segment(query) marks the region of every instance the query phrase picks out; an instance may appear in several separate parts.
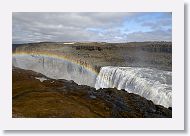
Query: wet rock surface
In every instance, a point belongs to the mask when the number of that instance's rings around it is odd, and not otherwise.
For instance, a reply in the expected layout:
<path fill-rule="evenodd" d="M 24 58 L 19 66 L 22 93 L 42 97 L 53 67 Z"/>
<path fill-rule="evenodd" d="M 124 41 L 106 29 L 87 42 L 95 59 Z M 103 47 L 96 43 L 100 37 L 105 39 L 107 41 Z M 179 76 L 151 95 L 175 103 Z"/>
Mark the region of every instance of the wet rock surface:
<path fill-rule="evenodd" d="M 19 69 L 14 67 L 13 70 L 13 108 L 13 117 L 16 118 L 172 118 L 172 112 L 171 108 L 166 108 L 162 106 L 158 105 L 154 105 L 153 102 L 133 93 L 129 93 L 123 90 L 111 89 L 101 89 L 97 90 L 91 87 L 83 85 L 78 85 L 72 81 L 62 80 L 55 80 L 48 78 L 41 74 L 28 70 Z M 44 78 L 48 80 L 39 81 L 39 78 Z"/>

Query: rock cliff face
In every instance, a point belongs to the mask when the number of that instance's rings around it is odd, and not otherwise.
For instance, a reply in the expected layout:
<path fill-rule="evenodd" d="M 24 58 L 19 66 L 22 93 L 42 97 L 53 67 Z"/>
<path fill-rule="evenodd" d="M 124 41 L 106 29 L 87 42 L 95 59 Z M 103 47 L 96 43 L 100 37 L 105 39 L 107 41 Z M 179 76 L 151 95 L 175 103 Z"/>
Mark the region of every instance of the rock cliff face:
<path fill-rule="evenodd" d="M 59 43 L 34 43 L 19 45 L 13 45 L 13 66 L 15 66 L 23 69 L 32 70 L 43 74 L 50 78 L 55 79 L 61 79 L 72 80 L 80 85 L 87 85 L 92 87 L 101 88 L 111 88 L 115 87 L 118 89 L 124 89 L 129 92 L 135 93 L 146 98 L 146 99 L 151 100 L 156 104 L 162 105 L 166 107 L 172 107 L 172 84 L 171 82 L 172 76 L 171 72 L 172 68 L 172 42 L 143 42 L 121 43 L 101 43 L 93 42 L 91 43 L 75 43 L 71 44 Z M 103 75 L 103 79 L 98 76 L 98 80 L 96 79 L 97 75 Z M 111 66 L 114 68 L 107 68 L 107 66 Z M 106 71 L 102 70 L 106 68 Z"/>
<path fill-rule="evenodd" d="M 172 107 L 172 74 L 170 71 L 166 71 L 154 69 L 147 68 L 131 67 L 120 67 L 108 66 L 102 67 L 99 73 L 91 69 L 82 63 L 78 64 L 71 62 L 73 61 L 64 60 L 64 58 L 59 58 L 48 56 L 43 55 L 25 54 L 19 55 L 13 55 L 13 66 L 28 70 L 32 70 L 43 74 L 48 77 L 54 79 L 61 79 L 72 80 L 76 83 L 80 85 L 87 85 L 93 87 L 97 89 L 102 88 L 116 88 L 120 90 L 124 89 L 129 92 L 138 94 L 149 100 L 151 100 L 156 104 L 162 105 L 166 107 Z"/>
<path fill-rule="evenodd" d="M 95 69 L 99 72 L 100 67 L 107 66 L 121 66 L 126 67 L 130 66 L 135 67 L 147 67 L 156 68 L 162 70 L 167 70 L 171 71 L 172 69 L 172 43 L 170 42 L 143 42 L 121 43 L 99 43 L 94 42 L 90 43 L 75 43 L 71 45 L 69 43 L 68 45 L 63 43 L 34 43 L 19 45 L 13 45 L 13 52 L 16 53 L 25 52 L 29 53 L 40 52 L 44 52 L 49 54 L 62 55 L 65 57 L 69 58 L 69 59 L 77 61 L 83 64 L 89 65 Z"/>
<path fill-rule="evenodd" d="M 119 118 L 123 117 L 130 118 L 172 118 L 172 112 L 170 108 L 168 109 L 162 106 L 153 104 L 153 102 L 133 93 L 129 93 L 123 90 L 111 89 L 102 89 L 96 90 L 91 87 L 83 85 L 78 85 L 72 81 L 60 80 L 56 80 L 48 78 L 41 74 L 28 70 L 24 70 L 13 67 L 13 118 L 34 118 L 38 117 L 43 118 L 76 118 L 81 117 L 94 118 Z"/>
<path fill-rule="evenodd" d="M 172 43 L 170 42 L 139 42 L 123 43 L 99 43 L 93 42 L 95 43 L 77 43 L 77 45 L 74 45 L 73 48 L 76 48 L 78 50 L 87 50 L 92 51 L 96 50 L 100 51 L 105 50 L 111 50 L 119 48 L 134 48 L 138 50 L 142 50 L 144 51 L 151 52 L 168 53 L 172 53 Z M 86 46 L 88 45 L 90 44 L 90 46 Z"/>
<path fill-rule="evenodd" d="M 12 89 L 17 92 L 17 89 L 25 94 L 38 93 L 37 95 L 42 96 L 42 100 L 46 98 L 43 96 L 47 93 L 51 93 L 55 97 L 57 97 L 57 90 L 64 90 L 65 94 L 61 94 L 61 96 L 70 100 L 72 95 L 78 99 L 82 98 L 78 105 L 79 107 L 81 103 L 95 104 L 97 101 L 92 102 L 87 100 L 87 94 L 91 94 L 90 99 L 102 101 L 97 104 L 109 105 L 111 102 L 111 111 L 104 111 L 102 107 L 98 109 L 94 107 L 89 109 L 89 105 L 87 104 L 86 112 L 90 110 L 88 117 L 94 116 L 97 117 L 171 117 L 171 111 L 165 109 L 172 106 L 172 46 L 170 42 L 146 42 L 140 43 L 136 42 L 130 43 L 98 43 L 94 42 L 92 43 L 76 43 L 72 44 L 58 43 L 34 43 L 19 45 L 13 45 L 13 66 L 28 70 L 36 71 L 34 72 L 21 70 L 19 69 L 13 69 L 13 73 L 16 73 L 16 78 L 23 78 L 22 76 L 26 75 L 23 80 L 27 79 L 26 83 L 14 81 L 12 83 L 20 86 Z M 77 103 L 68 103 L 61 99 L 69 108 L 69 117 L 72 110 L 75 114 L 71 117 L 80 116 L 79 112 L 74 111 L 68 105 L 72 104 L 77 105 Z M 26 115 L 25 112 L 21 113 L 22 107 L 16 110 L 16 116 L 29 116 L 29 111 Z M 133 106 L 132 110 L 136 114 L 140 112 L 142 113 L 138 115 L 132 116 L 132 113 L 120 114 L 126 111 L 131 111 L 127 107 Z M 41 101 L 43 109 L 45 105 L 50 107 L 53 105 L 46 105 L 46 100 L 45 102 L 38 99 L 37 101 Z M 29 74 L 40 75 L 35 73 L 36 72 L 43 74 L 39 77 L 35 78 Z M 99 110 L 105 114 L 95 114 L 95 111 L 91 112 L 93 110 Z M 40 110 L 34 114 L 37 116 L 49 116 L 49 114 L 37 115 L 35 114 L 41 113 Z M 53 83 L 60 85 L 58 88 L 52 88 Z M 61 113 L 55 117 L 66 116 L 59 111 L 55 111 Z M 154 112 L 146 111 L 151 106 Z M 14 99 L 20 98 L 20 94 L 14 97 Z M 114 88 L 114 87 L 118 89 L 99 89 L 102 88 Z M 146 105 L 145 108 L 139 103 L 141 102 Z M 141 106 L 133 108 L 136 104 Z M 48 82 L 48 87 L 44 84 L 44 83 Z M 131 95 L 127 92 L 136 93 Z M 85 98 L 82 97 L 80 94 L 84 94 Z M 34 92 L 31 88 L 36 88 Z M 123 95 L 127 97 L 127 101 L 123 96 Z M 164 111 L 167 111 L 167 115 L 165 115 Z M 153 104 L 162 105 L 162 106 L 157 106 Z M 85 106 L 82 104 L 82 110 Z M 32 78 L 28 78 L 28 74 Z M 161 110 L 161 114 L 157 114 Z M 55 115 L 54 111 L 51 115 Z M 21 104 L 19 100 L 18 105 Z M 42 82 L 36 82 L 38 81 L 44 81 Z M 119 102 L 122 105 L 118 105 Z M 65 87 L 66 90 L 62 89 Z M 72 80 L 75 82 L 70 82 Z M 125 94 L 123 89 L 125 89 Z M 167 108 L 162 108 L 164 106 Z M 84 86 L 86 85 L 91 87 Z"/>

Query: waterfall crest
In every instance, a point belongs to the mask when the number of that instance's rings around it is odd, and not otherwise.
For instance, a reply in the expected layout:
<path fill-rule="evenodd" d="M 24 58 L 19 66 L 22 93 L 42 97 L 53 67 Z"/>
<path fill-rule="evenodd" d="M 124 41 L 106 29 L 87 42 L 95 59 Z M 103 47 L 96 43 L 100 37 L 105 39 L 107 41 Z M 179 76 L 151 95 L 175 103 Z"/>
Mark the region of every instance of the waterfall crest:
<path fill-rule="evenodd" d="M 96 89 L 103 88 L 117 88 L 118 90 L 123 89 L 131 93 L 134 93 L 139 95 L 149 100 L 152 100 L 155 104 L 162 105 L 166 107 L 172 107 L 172 72 L 159 70 L 155 69 L 146 68 L 128 67 L 119 67 L 105 66 L 107 67 L 102 67 L 97 77 L 95 87 Z"/>

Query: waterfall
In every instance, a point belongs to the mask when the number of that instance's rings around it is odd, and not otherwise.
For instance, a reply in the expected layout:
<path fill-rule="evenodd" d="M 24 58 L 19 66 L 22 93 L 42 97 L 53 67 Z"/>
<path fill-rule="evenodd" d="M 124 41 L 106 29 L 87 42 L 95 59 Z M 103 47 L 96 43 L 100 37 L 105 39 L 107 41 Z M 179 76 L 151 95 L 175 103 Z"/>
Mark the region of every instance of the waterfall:
<path fill-rule="evenodd" d="M 72 80 L 78 84 L 81 85 L 87 85 L 92 87 L 96 86 L 95 85 L 97 75 L 91 71 L 80 65 L 76 64 L 72 62 L 61 59 L 51 57 L 47 56 L 37 55 L 13 55 L 13 59 L 12 60 L 13 66 L 24 69 L 28 70 L 32 70 L 36 72 L 40 73 L 50 78 L 55 79 L 61 79 Z"/>
<path fill-rule="evenodd" d="M 152 100 L 155 104 L 162 105 L 166 107 L 172 107 L 172 72 L 154 69 L 147 68 L 129 67 L 120 67 L 106 66 L 101 68 L 99 74 L 94 73 L 81 65 L 76 64 L 66 60 L 40 55 L 14 55 L 12 60 L 13 66 L 41 73 L 50 78 L 55 79 L 61 79 L 72 80 L 80 85 L 87 85 L 93 87 L 97 89 L 102 88 L 116 88 L 119 90 L 123 89 L 130 93 L 134 93 L 139 95 L 149 100 Z"/>
<path fill-rule="evenodd" d="M 159 70 L 155 69 L 146 68 L 130 67 L 119 67 L 105 66 L 107 67 L 102 67 L 98 75 L 96 80 L 95 87 L 96 89 L 103 88 L 117 88 L 118 90 L 123 89 L 131 93 L 134 93 L 139 95 L 149 100 L 152 100 L 155 104 L 162 105 L 166 107 L 172 107 L 172 72 Z"/>

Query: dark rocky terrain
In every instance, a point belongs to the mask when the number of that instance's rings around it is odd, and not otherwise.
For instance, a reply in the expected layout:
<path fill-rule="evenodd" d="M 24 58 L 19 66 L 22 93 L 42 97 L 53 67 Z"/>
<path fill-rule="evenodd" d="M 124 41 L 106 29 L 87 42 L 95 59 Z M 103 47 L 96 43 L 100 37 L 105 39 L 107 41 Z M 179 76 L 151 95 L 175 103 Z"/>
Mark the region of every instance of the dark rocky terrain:
<path fill-rule="evenodd" d="M 94 88 L 83 85 L 78 85 L 72 81 L 60 80 L 56 80 L 50 79 L 39 73 L 34 72 L 29 70 L 25 70 L 16 68 L 13 68 L 13 84 L 12 101 L 13 107 L 12 109 L 14 118 L 72 118 L 70 117 L 79 118 L 142 118 L 172 118 L 172 110 L 159 105 L 154 105 L 152 101 L 147 100 L 141 96 L 121 90 L 113 89 L 103 89 L 95 90 Z M 42 82 L 35 77 L 48 79 Z"/>

